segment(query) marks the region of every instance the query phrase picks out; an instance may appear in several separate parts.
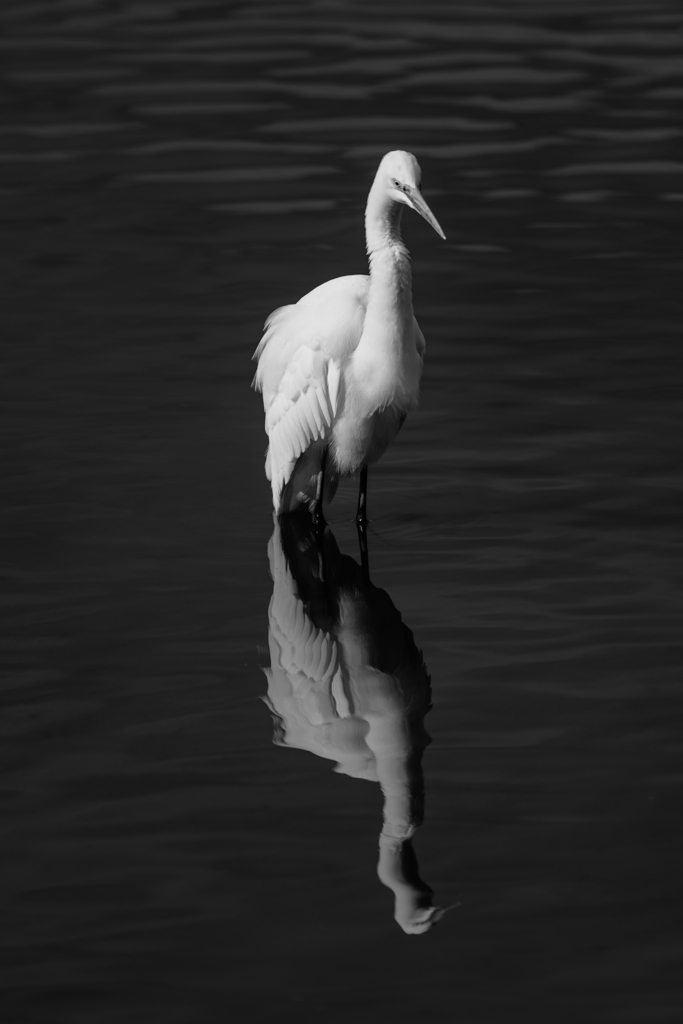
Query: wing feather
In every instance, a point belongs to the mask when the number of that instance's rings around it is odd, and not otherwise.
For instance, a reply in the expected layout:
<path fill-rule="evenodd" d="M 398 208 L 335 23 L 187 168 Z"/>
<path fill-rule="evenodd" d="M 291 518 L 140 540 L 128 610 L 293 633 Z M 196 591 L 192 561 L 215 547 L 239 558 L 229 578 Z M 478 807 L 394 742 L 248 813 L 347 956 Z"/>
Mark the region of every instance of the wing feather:
<path fill-rule="evenodd" d="M 320 409 L 328 427 L 331 427 L 332 423 L 332 418 L 328 406 L 324 390 L 322 384 L 316 388 L 316 393 Z"/>
<path fill-rule="evenodd" d="M 322 439 L 324 431 L 323 424 L 323 418 L 319 403 L 317 391 L 312 389 L 310 393 L 309 391 L 310 397 L 308 407 L 315 423 L 315 427 L 318 437 Z"/>
<path fill-rule="evenodd" d="M 341 369 L 337 361 L 313 358 L 316 354 L 301 346 L 281 381 L 279 388 L 266 411 L 266 429 L 270 439 L 270 456 L 271 480 L 276 508 L 281 489 L 287 482 L 299 457 L 315 442 L 329 437 L 339 412 L 341 388 Z"/>
<path fill-rule="evenodd" d="M 341 370 L 338 364 L 331 362 L 328 368 L 327 382 L 332 414 L 336 414 L 338 396 L 341 377 Z"/>
<path fill-rule="evenodd" d="M 292 452 L 296 458 L 307 448 L 307 442 L 306 433 L 300 419 L 300 410 L 295 403 L 283 424 L 285 429 L 290 428 L 292 444 Z"/>
<path fill-rule="evenodd" d="M 313 440 L 317 440 L 319 435 L 318 427 L 312 410 L 313 404 L 317 404 L 317 399 L 314 388 L 310 387 L 302 394 L 297 406 L 301 422 L 305 429 L 308 436 Z"/>

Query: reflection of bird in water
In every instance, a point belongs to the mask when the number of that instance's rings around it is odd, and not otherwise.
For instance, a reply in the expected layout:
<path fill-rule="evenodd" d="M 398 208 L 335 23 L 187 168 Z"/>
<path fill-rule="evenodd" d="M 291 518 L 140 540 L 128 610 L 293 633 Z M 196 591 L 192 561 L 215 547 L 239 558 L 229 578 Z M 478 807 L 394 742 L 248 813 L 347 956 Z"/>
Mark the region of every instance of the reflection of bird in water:
<path fill-rule="evenodd" d="M 429 739 L 422 722 L 430 706 L 430 679 L 421 654 L 388 595 L 370 582 L 366 572 L 351 558 L 340 553 L 329 527 L 320 536 L 306 512 L 277 518 L 268 550 L 274 590 L 269 610 L 270 668 L 265 670 L 268 681 L 267 702 L 277 717 L 275 743 L 309 751 L 337 762 L 336 770 L 353 777 L 380 782 L 384 803 L 378 872 L 381 881 L 395 892 L 395 919 L 407 933 L 423 933 L 444 914 L 432 904 L 432 890 L 420 879 L 411 840 L 423 817 L 424 787 L 421 758 Z"/>
<path fill-rule="evenodd" d="M 266 431 L 270 441 L 266 462 L 266 475 L 271 482 L 275 512 L 288 512 L 302 504 L 309 505 L 316 518 L 322 517 L 322 499 L 332 500 L 341 477 L 361 472 L 358 519 L 364 521 L 368 465 L 378 460 L 399 430 L 408 412 L 417 406 L 425 343 L 413 312 L 409 253 L 401 241 L 400 224 L 403 205 L 415 210 L 445 239 L 443 232 L 419 191 L 421 172 L 414 155 L 396 150 L 383 157 L 368 197 L 365 222 L 370 274 L 340 277 L 320 285 L 295 303 L 275 310 L 266 321 L 265 332 L 254 356 L 259 362 L 253 385 L 263 392 Z"/>

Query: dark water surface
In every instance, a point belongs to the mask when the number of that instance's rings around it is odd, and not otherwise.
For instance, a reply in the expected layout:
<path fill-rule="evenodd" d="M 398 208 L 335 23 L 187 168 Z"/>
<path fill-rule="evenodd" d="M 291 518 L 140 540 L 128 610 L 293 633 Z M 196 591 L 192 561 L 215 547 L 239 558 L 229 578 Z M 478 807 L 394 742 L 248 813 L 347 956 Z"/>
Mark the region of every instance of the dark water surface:
<path fill-rule="evenodd" d="M 0 55 L 5 102 L 0 141 L 4 331 L 2 340 L 4 601 L 2 709 L 2 1021 L 174 1024 L 295 1018 L 325 1021 L 577 1021 L 646 1024 L 683 1020 L 681 907 L 682 527 L 681 279 L 683 14 L 677 2 L 324 3 L 6 2 L 0 12 Z M 428 343 L 421 405 L 370 479 L 370 573 L 413 635 L 431 674 L 430 745 L 423 754 L 426 818 L 413 843 L 421 874 L 440 908 L 458 904 L 427 935 L 407 936 L 393 919 L 393 895 L 376 877 L 383 802 L 378 784 L 332 772 L 330 760 L 273 745 L 267 693 L 271 516 L 260 399 L 250 391 L 251 357 L 265 314 L 330 277 L 364 271 L 363 205 L 379 156 L 391 147 L 414 150 L 423 167 L 425 195 L 449 238 L 445 244 L 412 214 L 403 219 L 413 257 L 415 309 Z M 330 511 L 339 550 L 357 559 L 353 485 L 344 486 Z"/>

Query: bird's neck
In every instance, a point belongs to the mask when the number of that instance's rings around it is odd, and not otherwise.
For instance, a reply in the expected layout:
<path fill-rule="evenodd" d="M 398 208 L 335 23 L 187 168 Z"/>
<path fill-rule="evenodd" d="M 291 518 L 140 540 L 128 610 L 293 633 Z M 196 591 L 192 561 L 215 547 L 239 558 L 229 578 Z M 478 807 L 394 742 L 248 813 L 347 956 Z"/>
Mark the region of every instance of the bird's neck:
<path fill-rule="evenodd" d="M 375 193 L 373 188 L 370 193 L 365 216 L 366 240 L 370 269 L 370 302 L 377 301 L 403 306 L 412 303 L 412 280 L 408 250 L 402 241 L 400 227 L 403 206 L 384 195 Z"/>
<path fill-rule="evenodd" d="M 401 241 L 400 228 L 401 205 L 395 203 L 384 194 L 377 194 L 371 189 L 366 214 L 366 232 L 370 271 L 368 299 L 361 338 L 353 356 L 353 366 L 359 393 L 363 395 L 364 408 L 384 409 L 392 403 L 404 410 L 415 406 L 417 379 L 412 371 L 414 351 L 414 326 L 410 263 L 407 250 Z"/>

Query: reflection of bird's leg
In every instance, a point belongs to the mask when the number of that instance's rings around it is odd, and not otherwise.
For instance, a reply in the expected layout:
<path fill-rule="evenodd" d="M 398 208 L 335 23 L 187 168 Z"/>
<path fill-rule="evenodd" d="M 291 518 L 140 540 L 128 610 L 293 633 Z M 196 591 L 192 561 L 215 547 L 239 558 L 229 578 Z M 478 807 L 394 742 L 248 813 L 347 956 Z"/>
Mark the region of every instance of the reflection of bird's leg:
<path fill-rule="evenodd" d="M 368 548 L 365 524 L 357 523 L 357 528 L 361 561 L 362 576 L 364 584 L 370 584 L 369 563 Z"/>
<path fill-rule="evenodd" d="M 317 476 L 316 489 L 316 494 L 312 510 L 312 514 L 313 524 L 318 532 L 325 526 L 325 521 L 323 513 L 323 498 L 324 476 L 327 454 L 327 445 L 322 450 L 320 469 Z"/>

